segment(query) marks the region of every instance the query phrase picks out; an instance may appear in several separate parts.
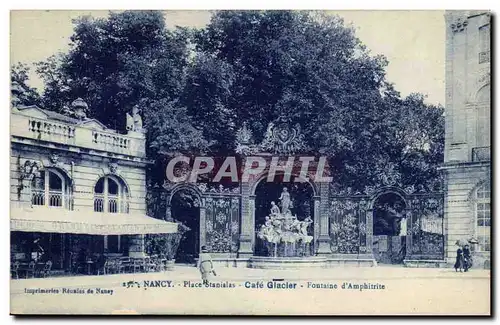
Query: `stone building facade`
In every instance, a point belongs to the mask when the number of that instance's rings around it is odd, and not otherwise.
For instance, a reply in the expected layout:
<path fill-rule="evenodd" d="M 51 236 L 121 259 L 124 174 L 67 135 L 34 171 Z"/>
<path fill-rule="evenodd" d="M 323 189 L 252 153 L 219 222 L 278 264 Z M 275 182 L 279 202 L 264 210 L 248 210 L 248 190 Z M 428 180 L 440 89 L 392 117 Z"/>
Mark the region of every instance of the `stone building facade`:
<path fill-rule="evenodd" d="M 146 217 L 146 167 L 148 163 L 145 152 L 145 136 L 140 127 L 131 127 L 126 135 L 107 128 L 98 121 L 86 117 L 87 105 L 83 100 L 77 99 L 72 104 L 72 116 L 45 110 L 35 106 L 11 108 L 11 152 L 10 161 L 11 199 L 11 259 L 27 261 L 41 257 L 51 261 L 54 269 L 69 271 L 80 253 L 89 257 L 97 254 L 138 257 L 144 256 L 144 235 L 150 233 L 165 233 L 178 231 L 175 224 Z"/>
<path fill-rule="evenodd" d="M 446 116 L 445 137 L 445 160 L 442 169 L 444 173 L 446 194 L 445 198 L 446 260 L 452 263 L 456 255 L 456 240 L 476 239 L 479 243 L 471 246 L 475 253 L 475 264 L 481 267 L 489 265 L 491 247 L 490 232 L 491 219 L 490 190 L 491 167 L 490 142 L 490 92 L 490 13 L 481 11 L 450 11 L 445 14 L 446 24 L 446 97 L 445 112 Z"/>

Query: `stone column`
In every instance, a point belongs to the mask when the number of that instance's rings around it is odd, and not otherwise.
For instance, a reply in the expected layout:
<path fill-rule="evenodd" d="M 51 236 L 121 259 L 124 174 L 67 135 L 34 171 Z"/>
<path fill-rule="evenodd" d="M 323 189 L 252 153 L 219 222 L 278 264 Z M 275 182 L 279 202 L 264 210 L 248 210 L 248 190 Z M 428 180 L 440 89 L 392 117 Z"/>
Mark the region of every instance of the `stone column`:
<path fill-rule="evenodd" d="M 373 219 L 374 211 L 373 209 L 369 209 L 365 211 L 366 229 L 366 250 L 367 251 L 363 252 L 360 251 L 359 258 L 364 259 L 375 259 L 373 252 Z"/>
<path fill-rule="evenodd" d="M 200 253 L 201 251 L 201 247 L 205 245 L 206 245 L 206 211 L 205 206 L 201 206 L 200 209 L 200 224 L 199 228 L 200 234 L 199 233 L 200 239 Z"/>
<path fill-rule="evenodd" d="M 407 200 L 406 217 L 407 223 L 406 244 L 406 253 L 404 259 L 405 260 L 411 260 L 413 249 L 412 244 L 413 246 L 412 235 L 412 231 L 414 220 L 412 211 L 413 207 L 412 200 Z"/>
<path fill-rule="evenodd" d="M 166 208 L 165 220 L 168 221 L 172 221 L 173 219 L 172 220 L 171 210 L 171 206 L 169 205 L 167 205 Z"/>
<path fill-rule="evenodd" d="M 146 257 L 145 250 L 145 235 L 131 235 L 130 237 L 129 256 L 135 258 L 141 258 Z"/>
<path fill-rule="evenodd" d="M 255 196 L 249 194 L 250 188 L 249 183 L 242 183 L 241 186 L 242 190 L 242 194 L 241 221 L 241 228 L 239 240 L 239 246 L 238 257 L 245 257 L 252 256 L 253 254 L 255 219 L 254 220 L 255 208 Z"/>
<path fill-rule="evenodd" d="M 329 183 L 320 183 L 319 185 L 320 191 L 320 197 L 315 197 L 315 220 L 319 220 L 320 232 L 318 240 L 318 254 L 331 254 L 330 244 L 329 227 L 328 199 Z"/>

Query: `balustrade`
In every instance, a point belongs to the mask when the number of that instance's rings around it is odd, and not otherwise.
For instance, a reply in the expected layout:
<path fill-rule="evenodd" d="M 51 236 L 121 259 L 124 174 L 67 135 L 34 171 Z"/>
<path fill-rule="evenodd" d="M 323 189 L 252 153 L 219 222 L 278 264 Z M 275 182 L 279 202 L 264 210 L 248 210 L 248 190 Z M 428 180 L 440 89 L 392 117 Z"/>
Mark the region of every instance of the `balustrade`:
<path fill-rule="evenodd" d="M 137 132 L 132 135 L 126 135 L 117 133 L 111 130 L 98 130 L 94 128 L 92 124 L 73 124 L 65 123 L 60 121 L 48 120 L 38 117 L 34 117 L 16 113 L 12 114 L 11 125 L 11 135 L 22 138 L 28 138 L 92 149 L 141 157 L 145 157 L 145 139 L 143 135 Z"/>
<path fill-rule="evenodd" d="M 29 118 L 29 131 L 36 133 L 36 138 L 41 138 L 45 136 L 50 138 L 55 137 L 53 138 L 69 139 L 75 137 L 75 127 L 68 125 L 53 122 L 49 121 L 45 121 L 34 118 Z"/>
<path fill-rule="evenodd" d="M 130 140 L 118 135 L 114 134 L 106 133 L 96 131 L 92 131 L 92 142 L 101 145 L 108 149 L 125 149 L 129 148 L 129 144 Z"/>

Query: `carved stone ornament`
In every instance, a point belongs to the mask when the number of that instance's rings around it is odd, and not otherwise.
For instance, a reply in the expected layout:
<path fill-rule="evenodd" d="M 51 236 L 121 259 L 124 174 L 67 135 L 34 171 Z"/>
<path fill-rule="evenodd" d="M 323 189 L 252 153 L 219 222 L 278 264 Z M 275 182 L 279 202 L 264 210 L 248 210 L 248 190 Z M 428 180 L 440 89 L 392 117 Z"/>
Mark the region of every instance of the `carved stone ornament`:
<path fill-rule="evenodd" d="M 26 160 L 24 164 L 20 166 L 20 178 L 21 180 L 26 179 L 30 179 L 38 173 L 43 167 L 41 163 L 37 161 Z"/>
<path fill-rule="evenodd" d="M 260 146 L 262 150 L 272 152 L 276 154 L 292 154 L 305 149 L 304 136 L 301 132 L 300 125 L 296 123 L 295 127 L 291 127 L 287 124 L 283 123 L 276 125 L 273 123 L 269 123 L 265 136 Z"/>
<path fill-rule="evenodd" d="M 113 174 L 117 174 L 118 172 L 119 165 L 115 162 L 110 162 L 108 166 L 111 173 Z"/>
<path fill-rule="evenodd" d="M 467 18 L 465 17 L 458 17 L 454 19 L 450 26 L 452 31 L 455 33 L 461 32 L 465 30 L 468 24 Z"/>
<path fill-rule="evenodd" d="M 87 104 L 82 98 L 78 98 L 71 103 L 71 107 L 73 111 L 74 116 L 78 119 L 83 120 L 87 117 L 87 114 L 89 109 Z"/>
<path fill-rule="evenodd" d="M 51 163 L 52 164 L 56 165 L 59 161 L 59 155 L 54 153 L 52 153 L 49 157 L 49 159 Z"/>
<path fill-rule="evenodd" d="M 490 83 L 491 76 L 490 73 L 489 69 L 485 71 L 481 71 L 478 78 L 477 79 L 477 84 L 481 86 L 486 84 Z"/>
<path fill-rule="evenodd" d="M 250 155 L 255 153 L 258 151 L 256 146 L 253 143 L 253 136 L 252 132 L 247 126 L 246 122 L 244 122 L 242 127 L 237 131 L 236 136 L 236 152 L 239 154 Z"/>

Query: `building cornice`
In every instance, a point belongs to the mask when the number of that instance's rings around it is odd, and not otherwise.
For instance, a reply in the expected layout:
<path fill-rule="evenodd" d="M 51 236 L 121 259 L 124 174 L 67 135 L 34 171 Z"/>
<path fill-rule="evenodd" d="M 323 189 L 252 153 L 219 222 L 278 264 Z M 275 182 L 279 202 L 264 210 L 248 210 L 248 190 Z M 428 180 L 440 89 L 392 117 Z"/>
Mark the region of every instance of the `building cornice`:
<path fill-rule="evenodd" d="M 445 163 L 438 167 L 438 170 L 446 170 L 462 168 L 469 168 L 486 167 L 490 167 L 491 165 L 491 161 L 483 161 L 479 162 L 451 162 Z"/>

